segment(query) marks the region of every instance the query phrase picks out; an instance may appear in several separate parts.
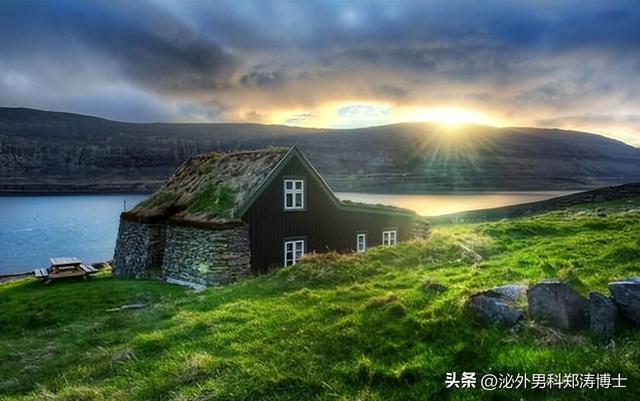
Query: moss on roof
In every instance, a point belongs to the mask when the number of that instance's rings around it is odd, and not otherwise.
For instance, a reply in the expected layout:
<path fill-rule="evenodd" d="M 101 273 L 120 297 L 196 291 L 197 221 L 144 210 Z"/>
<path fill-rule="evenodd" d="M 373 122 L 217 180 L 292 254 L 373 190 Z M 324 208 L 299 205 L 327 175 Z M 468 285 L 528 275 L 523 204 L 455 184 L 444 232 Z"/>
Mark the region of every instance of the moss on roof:
<path fill-rule="evenodd" d="M 272 148 L 258 151 L 247 151 L 231 153 L 210 153 L 193 157 L 180 166 L 168 182 L 161 188 L 134 208 L 126 217 L 144 220 L 162 220 L 171 218 L 185 221 L 226 224 L 237 219 L 236 212 L 245 203 L 287 152 L 288 148 Z"/>
<path fill-rule="evenodd" d="M 235 204 L 235 190 L 229 186 L 223 183 L 216 185 L 209 183 L 197 194 L 193 198 L 191 203 L 187 209 L 187 212 L 191 214 L 202 213 L 207 213 L 221 217 L 232 218 L 232 211 Z"/>

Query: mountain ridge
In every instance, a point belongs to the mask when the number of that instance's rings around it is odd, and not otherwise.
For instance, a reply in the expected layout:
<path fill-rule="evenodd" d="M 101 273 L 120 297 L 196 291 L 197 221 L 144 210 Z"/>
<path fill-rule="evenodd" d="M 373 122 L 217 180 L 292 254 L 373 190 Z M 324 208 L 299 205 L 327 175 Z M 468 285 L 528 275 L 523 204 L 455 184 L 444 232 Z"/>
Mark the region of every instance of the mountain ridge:
<path fill-rule="evenodd" d="M 330 132 L 345 132 L 364 131 L 379 128 L 418 125 L 439 125 L 432 122 L 408 121 L 404 122 L 353 128 L 304 127 L 291 125 L 248 122 L 163 122 L 159 121 L 139 122 L 133 122 L 121 120 L 115 120 L 94 115 L 61 111 L 44 110 L 26 107 L 0 107 L 0 125 L 6 117 L 5 112 L 10 111 L 17 111 L 35 113 L 40 113 L 50 115 L 57 115 L 99 120 L 107 123 L 118 124 L 136 125 L 140 126 L 149 125 L 156 125 L 171 126 L 175 125 L 188 126 L 231 126 L 264 127 L 302 130 L 319 132 L 323 131 Z M 498 127 L 474 123 L 460 124 L 462 125 L 488 129 L 505 130 L 515 130 L 550 131 L 573 134 L 589 135 L 599 137 L 623 144 L 635 149 L 640 149 L 640 147 L 632 145 L 621 140 L 604 135 L 586 131 L 565 129 L 549 127 L 508 126 Z"/>
<path fill-rule="evenodd" d="M 335 190 L 408 193 L 495 190 L 585 189 L 640 180 L 640 149 L 615 139 L 591 133 L 550 128 L 496 127 L 469 125 L 451 130 L 433 123 L 411 122 L 353 129 L 308 128 L 250 123 L 131 123 L 65 112 L 53 112 L 27 108 L 0 108 L 0 192 L 53 192 L 148 191 L 160 185 L 182 161 L 198 153 L 295 145 L 302 149 Z"/>

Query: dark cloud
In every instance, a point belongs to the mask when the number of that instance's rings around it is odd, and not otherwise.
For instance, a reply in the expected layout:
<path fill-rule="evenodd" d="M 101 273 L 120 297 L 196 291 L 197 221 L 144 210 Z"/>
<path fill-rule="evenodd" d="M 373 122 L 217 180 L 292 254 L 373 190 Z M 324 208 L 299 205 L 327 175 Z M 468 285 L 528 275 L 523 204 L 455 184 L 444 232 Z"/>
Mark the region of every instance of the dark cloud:
<path fill-rule="evenodd" d="M 58 107 L 128 120 L 164 117 L 168 120 L 267 120 L 273 111 L 291 110 L 281 121 L 302 124 L 319 118 L 319 108 L 327 103 L 379 101 L 402 107 L 445 104 L 478 109 L 521 124 L 591 124 L 595 127 L 607 126 L 597 115 L 628 115 L 639 106 L 640 8 L 635 0 L 606 2 L 587 0 L 548 1 L 474 0 L 397 0 L 307 0 L 234 0 L 165 2 L 161 0 L 123 1 L 5 1 L 0 3 L 0 105 L 25 105 L 53 109 Z M 636 128 L 636 121 L 618 117 L 612 122 L 627 133 Z"/>
<path fill-rule="evenodd" d="M 241 77 L 240 82 L 246 86 L 264 88 L 271 88 L 277 85 L 282 84 L 285 80 L 284 73 L 280 70 L 281 71 L 276 71 L 265 69 L 261 67 L 257 67 Z"/>
<path fill-rule="evenodd" d="M 136 84 L 162 92 L 177 92 L 220 89 L 228 85 L 236 65 L 235 57 L 218 43 L 198 32 L 178 19 L 149 4 L 142 2 L 22 2 L 9 4 L 10 12 L 2 17 L 2 41 L 12 49 L 5 57 L 33 57 L 40 53 L 46 54 L 50 65 L 35 66 L 35 69 L 54 68 L 62 66 L 67 71 L 74 67 L 68 63 L 69 58 L 76 59 L 74 64 L 95 63 L 106 63 L 122 76 Z M 28 22 L 26 26 L 20 26 L 24 21 Z M 74 80 L 73 74 L 66 79 Z M 43 45 L 37 44 L 42 39 Z"/>
<path fill-rule="evenodd" d="M 122 18 L 121 14 L 110 13 L 106 10 L 98 17 L 88 18 L 76 26 L 80 35 L 87 39 L 87 43 L 98 49 L 115 61 L 123 73 L 134 81 L 139 82 L 148 87 L 163 91 L 176 92 L 206 90 L 217 90 L 227 86 L 236 65 L 236 61 L 231 53 L 222 48 L 218 43 L 200 34 L 178 20 L 166 14 L 156 13 L 143 24 L 137 22 L 137 18 Z M 146 9 L 139 3 L 134 7 L 126 7 L 124 11 L 127 15 L 139 15 Z"/>

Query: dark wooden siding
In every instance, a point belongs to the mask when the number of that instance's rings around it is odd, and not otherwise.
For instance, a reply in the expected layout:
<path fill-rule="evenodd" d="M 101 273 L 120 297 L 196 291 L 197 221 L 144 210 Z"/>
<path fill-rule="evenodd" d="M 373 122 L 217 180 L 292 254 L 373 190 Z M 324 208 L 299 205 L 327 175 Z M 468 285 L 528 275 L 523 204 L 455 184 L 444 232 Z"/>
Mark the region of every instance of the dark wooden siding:
<path fill-rule="evenodd" d="M 306 238 L 306 252 L 325 252 L 331 250 L 342 252 L 351 252 L 356 250 L 356 233 L 366 232 L 367 248 L 382 244 L 382 231 L 388 228 L 397 230 L 397 240 L 402 241 L 410 238 L 411 217 L 380 214 L 363 211 L 347 211 L 338 209 L 297 157 L 293 157 L 274 179 L 270 185 L 245 213 L 243 219 L 250 224 L 250 239 L 252 259 L 251 264 L 253 269 L 258 272 L 266 272 L 270 267 L 284 265 L 283 244 L 286 238 Z M 305 211 L 284 211 L 283 179 L 288 177 L 305 179 Z"/>

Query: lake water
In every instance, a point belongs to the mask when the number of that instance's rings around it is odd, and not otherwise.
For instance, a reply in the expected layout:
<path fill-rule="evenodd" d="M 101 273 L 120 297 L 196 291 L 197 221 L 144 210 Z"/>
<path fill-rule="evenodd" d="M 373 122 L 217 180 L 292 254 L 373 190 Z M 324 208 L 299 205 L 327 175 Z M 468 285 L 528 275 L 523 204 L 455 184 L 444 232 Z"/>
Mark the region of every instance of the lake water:
<path fill-rule="evenodd" d="M 28 271 L 36 267 L 48 267 L 48 258 L 58 256 L 74 256 L 90 263 L 112 259 L 117 233 L 119 214 L 123 211 L 125 199 L 129 210 L 148 195 L 136 194 L 115 194 L 108 195 L 28 196 L 18 196 L 0 197 L 0 274 L 7 273 Z M 422 215 L 438 215 L 467 210 L 487 208 L 536 201 L 564 194 L 567 192 L 494 192 L 457 195 L 403 195 L 348 193 L 338 193 L 339 198 L 362 202 L 387 204 L 411 209 Z"/>
<path fill-rule="evenodd" d="M 7 273 L 28 271 L 36 267 L 48 267 L 48 258 L 58 256 L 75 256 L 86 262 L 92 263 L 112 259 L 118 229 L 119 215 L 123 210 L 125 199 L 129 210 L 148 195 L 132 194 L 115 194 L 110 195 L 21 196 L 0 197 L 0 274 Z"/>
<path fill-rule="evenodd" d="M 565 191 L 536 191 L 532 192 L 487 192 L 452 194 L 410 194 L 406 195 L 384 194 L 350 193 L 336 193 L 340 199 L 369 203 L 378 203 L 410 209 L 423 216 L 436 216 L 470 210 L 484 209 L 519 204 L 543 200 L 572 193 Z"/>

